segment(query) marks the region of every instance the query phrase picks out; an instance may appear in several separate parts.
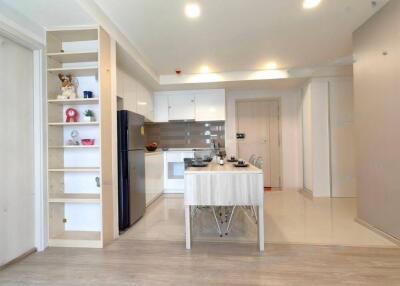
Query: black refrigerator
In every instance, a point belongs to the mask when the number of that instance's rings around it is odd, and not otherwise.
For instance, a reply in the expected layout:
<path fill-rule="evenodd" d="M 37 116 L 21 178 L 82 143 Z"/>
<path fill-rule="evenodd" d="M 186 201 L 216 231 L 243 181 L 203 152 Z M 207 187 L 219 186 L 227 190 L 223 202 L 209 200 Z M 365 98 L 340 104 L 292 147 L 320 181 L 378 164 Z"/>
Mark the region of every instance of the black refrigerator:
<path fill-rule="evenodd" d="M 125 110 L 120 110 L 117 115 L 118 121 L 118 194 L 119 218 L 119 229 L 122 231 L 129 227 L 137 221 L 143 216 L 145 209 L 145 165 L 144 156 L 145 150 L 144 117 L 138 114 Z"/>

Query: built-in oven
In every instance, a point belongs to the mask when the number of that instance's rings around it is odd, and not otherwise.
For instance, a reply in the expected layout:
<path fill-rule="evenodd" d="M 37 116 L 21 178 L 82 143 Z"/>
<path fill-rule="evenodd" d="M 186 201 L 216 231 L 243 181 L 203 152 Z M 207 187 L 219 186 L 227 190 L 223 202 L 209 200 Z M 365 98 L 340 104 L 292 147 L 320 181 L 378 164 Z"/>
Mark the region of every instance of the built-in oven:
<path fill-rule="evenodd" d="M 184 193 L 184 175 L 185 167 L 184 158 L 194 158 L 194 151 L 166 151 L 165 154 L 164 167 L 165 175 L 164 173 L 165 180 L 164 193 Z"/>

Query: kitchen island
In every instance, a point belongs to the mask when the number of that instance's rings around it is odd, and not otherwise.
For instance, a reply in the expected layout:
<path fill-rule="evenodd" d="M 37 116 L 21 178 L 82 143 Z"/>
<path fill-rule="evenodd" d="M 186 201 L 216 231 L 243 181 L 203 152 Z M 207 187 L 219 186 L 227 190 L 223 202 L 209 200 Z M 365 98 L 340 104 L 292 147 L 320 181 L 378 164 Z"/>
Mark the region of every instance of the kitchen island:
<path fill-rule="evenodd" d="M 191 241 L 192 207 L 199 206 L 209 206 L 213 207 L 220 206 L 254 206 L 258 211 L 258 221 L 257 225 L 258 229 L 258 243 L 260 251 L 264 251 L 264 198 L 263 175 L 262 170 L 250 165 L 247 167 L 236 167 L 231 163 L 226 163 L 222 165 L 212 162 L 206 167 L 188 167 L 184 173 L 184 191 L 186 246 L 187 250 L 191 248 Z"/>

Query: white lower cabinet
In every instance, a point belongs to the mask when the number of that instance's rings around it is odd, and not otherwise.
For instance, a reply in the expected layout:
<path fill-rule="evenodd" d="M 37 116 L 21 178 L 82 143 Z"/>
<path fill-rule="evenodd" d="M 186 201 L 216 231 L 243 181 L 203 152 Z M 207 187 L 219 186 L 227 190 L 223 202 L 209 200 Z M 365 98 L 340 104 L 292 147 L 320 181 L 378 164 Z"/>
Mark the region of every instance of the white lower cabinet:
<path fill-rule="evenodd" d="M 155 200 L 163 193 L 164 185 L 164 152 L 156 152 L 152 153 L 145 153 L 145 182 L 146 188 L 145 186 L 146 198 L 146 206 L 148 206 Z"/>

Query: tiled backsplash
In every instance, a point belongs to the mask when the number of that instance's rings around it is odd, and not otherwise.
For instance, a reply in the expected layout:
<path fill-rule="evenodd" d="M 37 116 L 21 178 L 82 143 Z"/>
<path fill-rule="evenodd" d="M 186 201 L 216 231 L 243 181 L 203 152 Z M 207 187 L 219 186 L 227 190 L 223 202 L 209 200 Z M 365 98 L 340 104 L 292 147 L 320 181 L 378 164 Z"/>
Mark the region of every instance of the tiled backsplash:
<path fill-rule="evenodd" d="M 225 122 L 221 121 L 212 121 L 210 122 L 179 122 L 157 123 L 146 123 L 145 127 L 147 144 L 154 142 L 157 142 L 160 148 L 166 147 L 171 148 L 192 148 L 190 147 L 205 148 L 210 147 L 211 139 L 214 139 L 215 141 L 220 143 L 221 147 L 225 147 Z"/>

